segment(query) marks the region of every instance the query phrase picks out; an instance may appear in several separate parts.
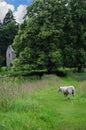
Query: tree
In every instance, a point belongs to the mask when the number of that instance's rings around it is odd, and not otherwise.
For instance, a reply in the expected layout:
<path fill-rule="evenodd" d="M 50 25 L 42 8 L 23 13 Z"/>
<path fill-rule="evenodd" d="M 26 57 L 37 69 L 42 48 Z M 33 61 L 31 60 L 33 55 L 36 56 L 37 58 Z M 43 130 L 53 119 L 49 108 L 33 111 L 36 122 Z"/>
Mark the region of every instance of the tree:
<path fill-rule="evenodd" d="M 24 20 L 23 24 L 21 24 L 19 29 L 18 34 L 15 38 L 13 45 L 15 49 L 17 55 L 20 61 L 25 61 L 21 63 L 24 65 L 28 63 L 31 69 L 47 69 L 47 71 L 52 71 L 63 65 L 63 67 L 76 67 L 78 72 L 81 72 L 86 63 L 86 51 L 85 53 L 86 47 L 86 4 L 81 0 L 75 1 L 77 0 L 34 0 L 32 5 L 27 8 L 27 12 L 24 18 Z M 31 56 L 28 58 L 27 54 Z M 29 49 L 27 51 L 26 47 L 27 48 Z"/>
<path fill-rule="evenodd" d="M 64 0 L 56 1 L 58 0 L 34 0 L 33 4 L 27 8 L 27 12 L 24 23 L 21 25 L 17 36 L 16 37 L 13 44 L 16 52 L 19 57 L 20 60 L 21 58 L 21 54 L 25 53 L 25 48 L 28 47 L 30 51 L 28 52 L 28 56 L 30 52 L 30 57 L 29 59 L 24 57 L 26 55 L 22 55 L 22 62 L 23 61 L 24 61 L 23 59 L 27 59 L 27 63 L 26 64 L 30 64 L 32 67 L 32 69 L 46 69 L 49 71 L 57 70 L 61 65 L 62 60 L 61 59 L 61 51 L 59 47 L 60 47 L 61 38 L 63 35 L 63 30 L 64 20 L 63 22 L 64 16 L 64 11 L 66 7 L 66 1 Z M 23 62 L 24 66 L 25 64 L 25 62 Z"/>
<path fill-rule="evenodd" d="M 14 16 L 12 11 L 9 9 L 5 16 L 3 20 L 3 25 L 5 25 L 9 23 L 10 22 L 15 22 Z"/>
<path fill-rule="evenodd" d="M 6 50 L 8 46 L 9 45 L 13 43 L 13 40 L 15 36 L 16 35 L 18 30 L 18 26 L 14 19 L 13 18 L 12 12 L 13 11 L 9 10 L 4 19 L 2 23 L 2 25 L 0 29 L 0 55 L 1 59 L 0 66 L 5 65 L 6 65 L 6 57 L 5 59 L 6 55 Z"/>
<path fill-rule="evenodd" d="M 63 29 L 65 33 L 64 34 L 63 40 L 63 45 L 61 46 L 63 51 L 63 58 L 64 66 L 69 67 L 76 67 L 78 72 L 81 72 L 86 63 L 86 58 L 85 60 L 86 54 L 86 50 L 85 52 L 86 48 L 86 3 L 85 5 L 84 1 L 80 0 L 76 1 L 77 0 L 70 0 L 67 6 L 67 10 L 66 14 L 64 27 Z"/>

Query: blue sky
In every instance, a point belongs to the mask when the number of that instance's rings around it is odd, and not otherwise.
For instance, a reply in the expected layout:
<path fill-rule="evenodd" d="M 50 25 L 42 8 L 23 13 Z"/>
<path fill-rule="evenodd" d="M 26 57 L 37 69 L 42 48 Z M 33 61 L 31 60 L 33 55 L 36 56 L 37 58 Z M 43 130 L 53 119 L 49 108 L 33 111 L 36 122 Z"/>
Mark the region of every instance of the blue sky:
<path fill-rule="evenodd" d="M 31 4 L 33 0 L 0 0 L 0 19 L 2 22 L 4 18 L 9 9 L 11 9 L 13 12 L 16 22 L 21 23 L 22 23 L 24 15 L 26 14 L 26 10 L 27 6 L 31 5 Z"/>
<path fill-rule="evenodd" d="M 9 4 L 10 4 L 14 5 L 15 9 L 16 10 L 18 6 L 22 4 L 23 5 L 30 5 L 32 2 L 32 0 L 4 0 Z"/>

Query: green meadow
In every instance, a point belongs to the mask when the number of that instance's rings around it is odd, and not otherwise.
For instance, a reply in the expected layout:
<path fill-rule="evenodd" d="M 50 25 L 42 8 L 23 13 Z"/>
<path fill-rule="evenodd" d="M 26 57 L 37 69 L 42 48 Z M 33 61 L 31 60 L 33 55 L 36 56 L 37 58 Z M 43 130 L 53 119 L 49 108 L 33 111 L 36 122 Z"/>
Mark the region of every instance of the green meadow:
<path fill-rule="evenodd" d="M 53 75 L 45 75 L 40 79 L 36 77 L 30 77 L 26 78 L 22 77 L 11 77 L 1 76 L 0 79 L 0 130 L 86 130 L 86 79 L 85 77 L 86 73 L 81 74 L 73 73 L 75 74 L 71 74 L 66 77 L 60 77 Z M 74 100 L 70 95 L 65 99 L 63 95 L 63 94 L 57 91 L 57 90 L 60 85 L 74 85 L 75 87 L 75 95 Z"/>

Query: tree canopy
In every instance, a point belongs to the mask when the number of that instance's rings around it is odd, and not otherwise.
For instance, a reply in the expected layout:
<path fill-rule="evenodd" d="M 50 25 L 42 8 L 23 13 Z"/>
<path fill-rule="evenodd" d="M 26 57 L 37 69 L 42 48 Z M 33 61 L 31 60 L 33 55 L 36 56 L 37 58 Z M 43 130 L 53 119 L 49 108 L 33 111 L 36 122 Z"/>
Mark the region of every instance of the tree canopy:
<path fill-rule="evenodd" d="M 64 26 L 64 42 L 65 40 L 63 52 L 64 59 L 63 63 L 64 61 L 64 66 L 73 67 L 77 67 L 78 72 L 82 70 L 82 69 L 86 64 L 86 50 L 85 52 L 86 48 L 86 3 L 84 1 L 80 0 L 76 1 L 77 0 L 70 0 L 68 4 L 68 12 L 65 14 L 67 14 Z"/>
<path fill-rule="evenodd" d="M 35 0 L 32 5 L 27 8 L 27 14 L 26 14 L 24 23 L 21 25 L 17 36 L 16 37 L 14 41 L 14 45 L 16 52 L 16 53 L 23 65 L 28 64 L 31 69 L 46 69 L 49 71 L 58 70 L 56 69 L 62 65 L 62 56 L 60 47 L 61 37 L 63 36 L 63 32 L 64 20 L 63 22 L 64 17 L 64 13 L 63 13 L 66 8 L 65 3 L 66 5 L 66 1 L 48 0 Z M 26 50 L 28 51 L 26 54 Z M 29 58 L 28 56 L 29 54 Z"/>
<path fill-rule="evenodd" d="M 86 3 L 83 2 L 85 1 L 80 0 L 76 1 L 76 0 L 48 0 L 34 0 L 32 5 L 27 7 L 27 12 L 24 18 L 24 22 L 22 23 L 18 32 L 18 35 L 15 37 L 14 44 L 13 44 L 16 51 L 16 53 L 19 59 L 20 64 L 24 65 L 28 64 L 30 69 L 46 69 L 49 71 L 57 70 L 60 67 L 76 67 L 79 73 L 86 64 L 86 51 L 85 53 L 86 45 Z"/>

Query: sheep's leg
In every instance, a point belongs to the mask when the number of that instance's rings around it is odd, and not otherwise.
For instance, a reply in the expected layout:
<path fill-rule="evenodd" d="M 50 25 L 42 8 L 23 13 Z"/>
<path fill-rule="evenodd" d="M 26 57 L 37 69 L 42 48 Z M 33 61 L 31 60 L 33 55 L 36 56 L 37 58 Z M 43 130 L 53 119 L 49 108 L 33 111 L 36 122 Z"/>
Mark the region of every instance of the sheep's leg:
<path fill-rule="evenodd" d="M 64 93 L 64 97 L 66 98 L 68 94 L 69 93 Z"/>
<path fill-rule="evenodd" d="M 74 97 L 74 89 L 72 92 L 72 96 Z"/>
<path fill-rule="evenodd" d="M 74 93 L 72 95 L 74 98 Z"/>

